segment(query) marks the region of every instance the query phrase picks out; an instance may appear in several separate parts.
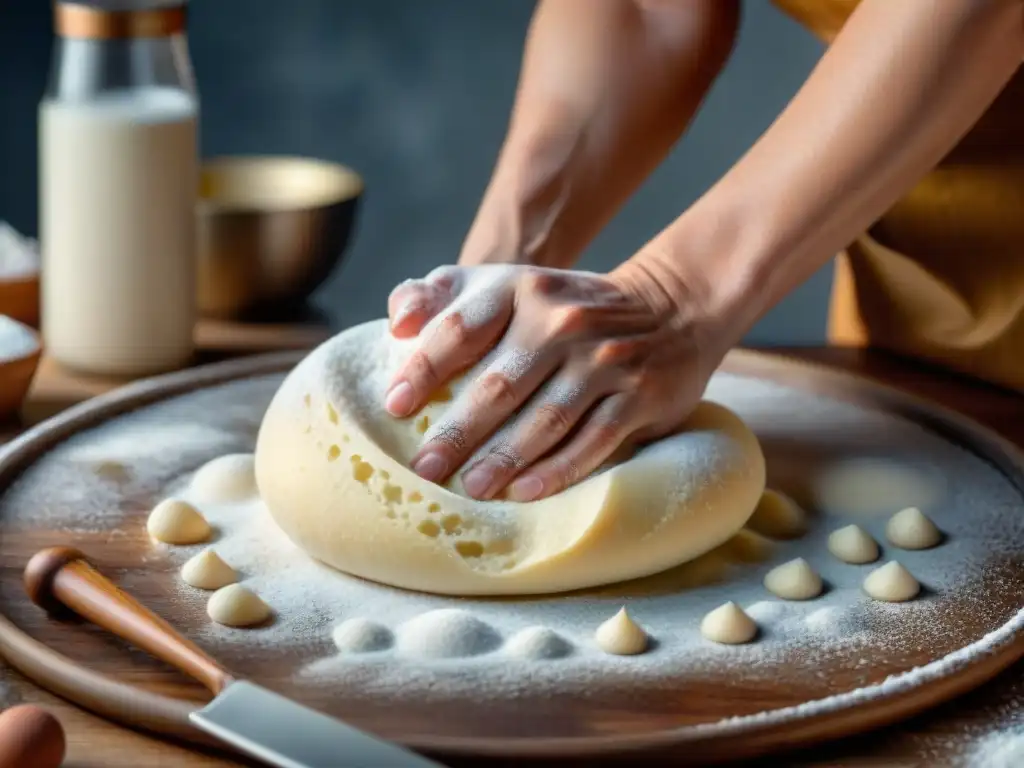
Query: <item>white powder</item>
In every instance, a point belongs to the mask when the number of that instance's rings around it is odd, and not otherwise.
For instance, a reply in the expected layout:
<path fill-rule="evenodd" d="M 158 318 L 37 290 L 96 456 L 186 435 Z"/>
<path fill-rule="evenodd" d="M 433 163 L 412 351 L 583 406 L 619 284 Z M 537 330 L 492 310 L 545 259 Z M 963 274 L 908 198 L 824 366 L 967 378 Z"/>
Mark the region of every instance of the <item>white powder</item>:
<path fill-rule="evenodd" d="M 0 279 L 26 277 L 38 272 L 40 263 L 38 243 L 33 239 L 24 237 L 6 222 L 0 220 Z"/>
<path fill-rule="evenodd" d="M 979 768 L 1021 768 L 1024 764 L 1024 723 L 1016 727 L 1006 731 L 997 732 L 983 739 L 967 757 L 967 765 Z"/>
<path fill-rule="evenodd" d="M 284 537 L 259 502 L 199 506 L 220 534 L 212 546 L 275 611 L 275 622 L 265 629 L 245 630 L 217 626 L 204 618 L 205 594 L 170 577 L 181 627 L 229 665 L 255 648 L 300 654 L 304 662 L 294 673 L 296 683 L 384 702 L 508 699 L 512 697 L 561 695 L 595 696 L 624 687 L 677 688 L 691 678 L 728 682 L 741 674 L 744 686 L 776 688 L 781 678 L 810 691 L 808 703 L 701 726 L 736 730 L 751 722 L 775 722 L 854 705 L 942 676 L 1010 642 L 1024 626 L 1021 568 L 1024 528 L 1020 491 L 988 463 L 913 423 L 771 384 L 724 374 L 715 378 L 708 395 L 737 411 L 760 436 L 768 459 L 770 483 L 811 509 L 808 534 L 798 540 L 768 544 L 766 558 L 752 557 L 749 547 L 728 546 L 665 574 L 581 593 L 524 599 L 458 599 L 402 591 L 350 577 L 313 562 Z M 186 482 L 197 467 L 222 454 L 252 451 L 259 420 L 281 377 L 266 377 L 197 393 L 128 415 L 74 438 L 36 463 L 2 499 L 5 526 L 43 518 L 50 527 L 114 533 L 142 529 L 149 506 L 173 489 L 192 502 Z M 904 605 L 879 604 L 862 593 L 861 582 L 871 567 L 839 563 L 826 549 L 827 534 L 851 520 L 824 504 L 821 478 L 849 460 L 882 460 L 924 481 L 932 503 L 923 509 L 945 534 L 944 544 L 930 551 L 905 552 L 884 548 L 884 557 L 902 562 L 926 587 L 925 594 Z M 761 583 L 768 568 L 802 556 L 823 576 L 827 589 L 821 597 L 800 604 L 774 600 Z M 653 650 L 638 657 L 609 657 L 594 646 L 593 631 L 623 605 L 654 636 Z M 703 614 L 730 599 L 745 608 L 763 629 L 756 643 L 723 647 L 702 639 L 698 628 Z M 339 653 L 331 635 L 340 623 L 354 620 L 394 634 L 394 645 L 372 652 Z M 540 663 L 522 650 L 530 638 L 555 633 L 572 651 Z M 172 571 L 203 547 L 154 547 L 148 558 L 155 569 Z M 882 543 L 885 518 L 867 515 L 856 521 Z M 124 477 L 96 470 L 113 462 L 125 469 Z M 835 672 L 854 682 L 850 688 L 836 688 Z M 889 512 L 909 505 L 901 497 Z"/>
<path fill-rule="evenodd" d="M 21 359 L 35 353 L 39 348 L 39 344 L 29 328 L 5 315 L 0 315 L 0 362 L 4 362 Z"/>

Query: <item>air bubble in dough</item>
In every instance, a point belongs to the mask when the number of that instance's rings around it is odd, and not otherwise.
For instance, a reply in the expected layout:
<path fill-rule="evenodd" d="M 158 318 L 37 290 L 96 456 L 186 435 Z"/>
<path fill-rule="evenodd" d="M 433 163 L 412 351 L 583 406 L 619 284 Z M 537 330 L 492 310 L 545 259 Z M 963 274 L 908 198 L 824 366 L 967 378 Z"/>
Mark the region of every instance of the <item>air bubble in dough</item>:
<path fill-rule="evenodd" d="M 909 600 L 916 596 L 920 590 L 920 583 L 897 561 L 892 561 L 871 572 L 865 579 L 863 583 L 863 589 L 871 597 L 878 600 L 890 602 L 901 602 Z"/>
<path fill-rule="evenodd" d="M 444 487 L 427 481 L 412 472 L 409 465 L 425 441 L 449 428 L 460 416 L 451 410 L 492 361 L 488 358 L 450 383 L 451 395 L 429 402 L 414 418 L 394 419 L 384 409 L 386 388 L 401 364 L 416 350 L 417 339 L 395 339 L 385 321 L 375 321 L 343 331 L 313 351 L 285 379 L 265 413 L 257 438 L 254 464 L 260 496 L 280 530 L 312 557 L 344 572 L 390 586 L 445 595 L 530 595 L 564 592 L 648 576 L 692 560 L 723 544 L 746 524 L 764 490 L 765 462 L 757 437 L 734 412 L 712 401 L 701 402 L 678 432 L 644 446 L 554 496 L 527 503 L 477 501 L 466 493 L 458 473 Z M 467 459 L 466 466 L 495 449 L 496 434 Z M 337 422 L 325 407 L 306 407 L 306 396 L 313 404 L 331 403 Z M 423 416 L 430 422 L 425 435 L 419 431 Z M 427 326 L 418 339 L 430 334 L 435 326 Z"/>
<path fill-rule="evenodd" d="M 766 489 L 746 526 L 748 528 L 770 538 L 779 539 L 792 539 L 803 535 L 807 529 L 806 513 L 791 498 L 775 490 Z"/>
<path fill-rule="evenodd" d="M 619 612 L 599 626 L 595 634 L 595 639 L 599 648 L 606 653 L 614 655 L 634 655 L 642 653 L 647 650 L 649 643 L 649 636 L 629 615 L 625 607 L 622 607 Z"/>
<path fill-rule="evenodd" d="M 155 506 L 147 519 L 147 530 L 154 539 L 167 544 L 183 545 L 196 544 L 208 540 L 211 534 L 211 527 L 196 507 L 184 500 L 171 498 L 162 501 Z"/>
<path fill-rule="evenodd" d="M 185 563 L 180 571 L 183 581 L 193 587 L 208 590 L 216 590 L 238 581 L 238 575 L 213 549 L 207 549 L 194 556 Z"/>
<path fill-rule="evenodd" d="M 864 564 L 876 561 L 880 554 L 879 546 L 875 540 L 859 526 L 854 523 L 832 532 L 828 539 L 828 549 L 837 558 L 847 563 L 854 564 Z"/>
<path fill-rule="evenodd" d="M 767 573 L 764 579 L 764 586 L 770 591 L 779 597 L 789 600 L 804 600 L 814 598 L 821 594 L 823 587 L 822 579 L 814 569 L 802 558 L 797 558 L 774 568 Z"/>
<path fill-rule="evenodd" d="M 940 543 L 942 536 L 935 524 L 916 507 L 909 507 L 897 513 L 888 521 L 886 528 L 886 537 L 893 545 L 906 550 L 917 550 L 931 548 Z"/>
<path fill-rule="evenodd" d="M 382 651 L 391 647 L 394 641 L 392 633 L 386 626 L 365 618 L 355 617 L 344 621 L 337 626 L 332 633 L 332 637 L 340 653 L 366 653 Z"/>
<path fill-rule="evenodd" d="M 572 645 L 559 634 L 549 628 L 539 626 L 523 629 L 508 640 L 505 647 L 505 652 L 512 656 L 531 660 L 552 659 L 561 658 L 568 655 L 572 652 Z"/>
<path fill-rule="evenodd" d="M 260 597 L 240 584 L 232 584 L 215 591 L 207 603 L 207 613 L 212 620 L 220 624 L 232 627 L 247 627 L 263 624 L 271 615 L 271 609 Z"/>
<path fill-rule="evenodd" d="M 223 455 L 208 462 L 197 471 L 190 482 L 190 489 L 199 502 L 218 503 L 230 503 L 244 501 L 258 495 L 255 480 L 253 453 Z"/>
<path fill-rule="evenodd" d="M 702 635 L 707 639 L 720 644 L 741 644 L 749 642 L 756 636 L 758 628 L 754 620 L 735 603 L 730 601 L 706 614 L 701 623 L 700 630 Z"/>

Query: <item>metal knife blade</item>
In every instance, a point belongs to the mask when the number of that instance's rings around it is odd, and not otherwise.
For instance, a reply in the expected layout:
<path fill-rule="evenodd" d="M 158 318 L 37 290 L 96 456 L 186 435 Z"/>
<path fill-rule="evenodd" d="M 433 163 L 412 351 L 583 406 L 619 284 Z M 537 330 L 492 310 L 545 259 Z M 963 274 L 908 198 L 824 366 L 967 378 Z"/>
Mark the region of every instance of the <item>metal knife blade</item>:
<path fill-rule="evenodd" d="M 279 768 L 441 768 L 441 764 L 371 735 L 247 681 L 235 681 L 228 685 L 219 695 L 203 708 L 190 714 L 190 719 L 195 726 L 247 754 Z"/>

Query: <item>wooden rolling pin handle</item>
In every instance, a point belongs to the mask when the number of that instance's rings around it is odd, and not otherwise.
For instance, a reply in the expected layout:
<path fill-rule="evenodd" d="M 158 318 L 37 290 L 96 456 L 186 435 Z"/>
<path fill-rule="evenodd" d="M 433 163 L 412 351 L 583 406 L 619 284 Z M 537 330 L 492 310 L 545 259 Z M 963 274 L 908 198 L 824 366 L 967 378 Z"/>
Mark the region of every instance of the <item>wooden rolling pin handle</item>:
<path fill-rule="evenodd" d="M 24 586 L 31 600 L 49 612 L 55 613 L 65 608 L 170 664 L 202 684 L 215 695 L 220 693 L 234 678 L 202 650 L 183 637 L 165 621 L 117 587 L 92 566 L 82 552 L 68 547 L 56 547 L 41 551 L 31 558 L 24 571 Z"/>

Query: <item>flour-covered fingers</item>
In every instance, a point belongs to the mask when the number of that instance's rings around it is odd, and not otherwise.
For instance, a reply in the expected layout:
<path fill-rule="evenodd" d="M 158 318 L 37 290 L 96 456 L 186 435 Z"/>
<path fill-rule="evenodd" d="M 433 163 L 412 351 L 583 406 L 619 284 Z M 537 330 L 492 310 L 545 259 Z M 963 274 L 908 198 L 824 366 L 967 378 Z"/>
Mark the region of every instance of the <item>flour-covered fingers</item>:
<path fill-rule="evenodd" d="M 453 402 L 443 422 L 439 423 L 413 461 L 413 470 L 426 479 L 439 483 L 458 470 L 487 440 L 494 431 L 508 420 L 558 366 L 558 358 L 549 354 L 531 352 L 516 348 L 499 348 L 490 364 Z M 492 458 L 512 466 L 518 461 L 514 455 L 495 453 Z"/>
<path fill-rule="evenodd" d="M 578 432 L 556 451 L 519 475 L 508 488 L 508 497 L 515 501 L 526 502 L 548 497 L 569 487 L 598 468 L 628 440 L 639 424 L 630 394 L 619 393 L 604 399 L 585 419 Z"/>
<path fill-rule="evenodd" d="M 431 323 L 425 337 L 395 375 L 385 395 L 385 409 L 393 416 L 401 418 L 416 413 L 445 384 L 459 372 L 479 361 L 498 340 L 504 327 L 504 319 L 498 315 L 494 321 L 484 324 L 467 323 L 461 312 L 451 307 L 435 323 Z M 506 313 L 512 310 L 508 306 Z"/>
<path fill-rule="evenodd" d="M 487 455 L 467 468 L 462 477 L 463 486 L 470 496 L 484 500 L 493 499 L 524 469 L 548 452 L 566 437 L 603 393 L 598 387 L 598 378 L 573 375 L 563 370 L 538 392 L 521 411 L 512 425 L 501 433 Z"/>

